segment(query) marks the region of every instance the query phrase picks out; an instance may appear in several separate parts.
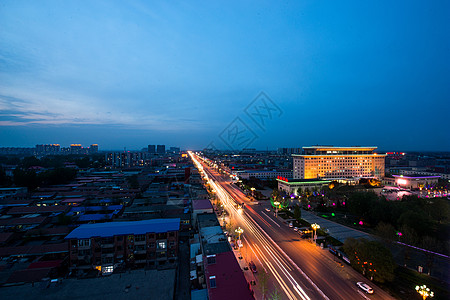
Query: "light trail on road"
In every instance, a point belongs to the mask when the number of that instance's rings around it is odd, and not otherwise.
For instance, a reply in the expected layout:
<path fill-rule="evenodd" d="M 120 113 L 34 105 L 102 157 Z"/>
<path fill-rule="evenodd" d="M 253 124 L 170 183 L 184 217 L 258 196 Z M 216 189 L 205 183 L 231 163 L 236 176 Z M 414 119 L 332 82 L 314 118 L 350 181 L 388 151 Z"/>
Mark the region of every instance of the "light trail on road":
<path fill-rule="evenodd" d="M 329 299 L 312 281 L 284 252 L 251 217 L 245 211 L 241 214 L 236 207 L 236 202 L 220 184 L 217 184 L 213 178 L 205 173 L 205 177 L 210 185 L 214 190 L 228 212 L 244 225 L 245 232 L 250 233 L 260 243 L 254 243 L 253 246 L 284 292 L 288 299 L 298 299 L 309 300 L 311 299 L 301 286 L 291 274 L 293 265 L 297 271 L 299 271 L 324 299 Z M 189 153 L 194 162 L 200 171 L 204 172 L 203 167 L 197 160 L 192 153 Z M 264 219 L 263 221 L 269 224 Z"/>

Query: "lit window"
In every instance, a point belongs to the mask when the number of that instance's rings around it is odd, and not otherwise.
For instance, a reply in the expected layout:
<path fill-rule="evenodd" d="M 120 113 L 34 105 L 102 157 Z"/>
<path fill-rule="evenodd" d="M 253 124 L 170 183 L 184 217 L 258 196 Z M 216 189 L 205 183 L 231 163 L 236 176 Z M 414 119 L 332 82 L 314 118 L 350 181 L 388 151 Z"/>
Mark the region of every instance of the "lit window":
<path fill-rule="evenodd" d="M 209 279 L 210 284 L 210 288 L 215 288 L 216 286 L 216 277 L 214 276 L 210 276 Z"/>
<path fill-rule="evenodd" d="M 81 239 L 79 240 L 78 241 L 78 246 L 90 246 L 90 239 Z"/>
<path fill-rule="evenodd" d="M 157 249 L 166 249 L 166 241 L 159 241 L 157 245 Z"/>
<path fill-rule="evenodd" d="M 207 257 L 207 261 L 208 265 L 213 264 L 217 263 L 216 262 L 216 255 L 208 255 Z"/>

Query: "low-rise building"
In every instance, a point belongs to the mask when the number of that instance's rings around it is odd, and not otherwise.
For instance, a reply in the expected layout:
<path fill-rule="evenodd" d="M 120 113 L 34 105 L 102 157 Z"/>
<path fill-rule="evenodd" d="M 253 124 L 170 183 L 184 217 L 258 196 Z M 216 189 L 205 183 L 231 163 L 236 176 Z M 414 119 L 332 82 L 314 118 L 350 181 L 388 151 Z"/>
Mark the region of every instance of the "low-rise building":
<path fill-rule="evenodd" d="M 293 194 L 298 195 L 305 191 L 307 189 L 311 191 L 315 189 L 319 190 L 323 187 L 329 184 L 332 180 L 310 179 L 292 179 L 281 177 L 277 177 L 278 185 L 278 190 L 286 192 L 289 196 Z"/>
<path fill-rule="evenodd" d="M 415 189 L 427 187 L 430 187 L 438 183 L 440 176 L 434 176 L 412 175 L 392 175 L 395 179 L 395 183 L 396 185 L 404 188 Z"/>
<path fill-rule="evenodd" d="M 243 171 L 233 171 L 232 174 L 239 177 L 241 179 L 248 179 L 252 177 L 259 179 L 266 180 L 277 178 L 278 176 L 291 178 L 293 174 L 292 171 L 288 170 L 245 170 Z"/>
<path fill-rule="evenodd" d="M 81 225 L 70 233 L 66 238 L 69 242 L 70 262 L 71 269 L 83 269 L 87 270 L 95 268 L 105 273 L 110 273 L 116 267 L 122 263 L 129 267 L 134 266 L 148 266 L 163 265 L 169 263 L 173 263 L 177 260 L 178 250 L 178 234 L 180 226 L 180 219 L 176 218 L 172 219 L 156 219 L 140 221 L 103 223 Z"/>

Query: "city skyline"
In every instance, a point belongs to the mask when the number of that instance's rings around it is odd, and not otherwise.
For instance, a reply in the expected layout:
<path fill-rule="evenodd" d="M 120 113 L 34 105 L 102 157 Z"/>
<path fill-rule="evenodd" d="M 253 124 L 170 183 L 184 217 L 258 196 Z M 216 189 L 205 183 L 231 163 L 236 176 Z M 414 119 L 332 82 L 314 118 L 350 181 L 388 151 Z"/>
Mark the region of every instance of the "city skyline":
<path fill-rule="evenodd" d="M 447 56 L 450 45 L 447 13 L 450 3 L 443 1 L 424 2 L 418 1 L 363 3 L 346 2 L 340 3 L 289 2 L 284 4 L 248 2 L 226 6 L 219 3 L 202 3 L 198 2 L 166 4 L 135 1 L 128 3 L 97 1 L 84 5 L 77 2 L 5 2 L 0 9 L 0 147 L 31 147 L 37 144 L 98 143 L 102 149 L 141 149 L 152 143 L 181 146 L 186 149 L 201 149 L 212 145 L 219 149 L 296 147 L 319 144 L 340 145 L 377 145 L 379 149 L 409 151 L 450 151 L 450 140 L 446 112 L 450 110 L 450 88 L 447 82 L 450 75 L 450 63 Z M 267 119 L 263 127 L 247 110 L 262 93 L 278 108 L 277 114 Z M 228 143 L 224 133 L 237 123 L 250 131 L 247 144 Z"/>

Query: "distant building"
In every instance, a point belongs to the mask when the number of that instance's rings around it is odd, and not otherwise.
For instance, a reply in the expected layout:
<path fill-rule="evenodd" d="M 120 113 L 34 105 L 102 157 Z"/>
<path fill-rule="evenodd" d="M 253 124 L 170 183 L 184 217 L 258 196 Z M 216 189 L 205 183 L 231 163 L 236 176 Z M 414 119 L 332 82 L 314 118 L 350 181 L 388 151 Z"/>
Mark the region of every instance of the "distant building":
<path fill-rule="evenodd" d="M 71 144 L 70 147 L 70 153 L 73 154 L 82 154 L 83 152 L 82 145 L 80 144 Z"/>
<path fill-rule="evenodd" d="M 280 154 L 290 155 L 293 154 L 300 154 L 302 153 L 302 149 L 300 148 L 278 148 L 277 153 Z"/>
<path fill-rule="evenodd" d="M 35 146 L 36 152 L 37 155 L 48 154 L 60 154 L 61 150 L 61 148 L 59 144 L 40 144 L 42 145 L 37 145 Z"/>
<path fill-rule="evenodd" d="M 180 152 L 180 148 L 178 147 L 170 147 L 169 150 L 170 153 L 179 154 Z"/>
<path fill-rule="evenodd" d="M 100 270 L 104 273 L 113 272 L 115 267 L 122 262 L 128 267 L 137 266 L 147 266 L 164 265 L 168 263 L 173 263 L 177 260 L 178 250 L 178 234 L 180 226 L 180 218 L 172 219 L 157 219 L 141 221 L 100 223 L 82 225 L 73 230 L 65 239 L 69 240 L 70 266 L 72 270 L 77 269 L 85 270 L 94 269 Z"/>
<path fill-rule="evenodd" d="M 98 153 L 99 147 L 98 149 L 98 144 L 93 144 L 91 145 L 90 145 L 89 149 L 89 153 L 92 154 Z"/>
<path fill-rule="evenodd" d="M 165 152 L 165 145 L 157 145 L 157 153 L 160 154 L 164 154 Z"/>
<path fill-rule="evenodd" d="M 156 146 L 154 145 L 148 145 L 148 153 L 156 153 Z"/>
<path fill-rule="evenodd" d="M 117 168 L 130 167 L 140 167 L 145 166 L 148 162 L 148 153 L 144 152 L 133 152 L 127 151 L 129 152 L 113 152 L 105 154 L 105 158 L 107 165 Z"/>
<path fill-rule="evenodd" d="M 345 178 L 362 177 L 367 178 L 371 177 L 380 178 L 384 177 L 385 171 L 385 154 L 378 154 L 373 152 L 378 147 L 345 147 L 323 146 L 313 146 L 311 147 L 303 147 L 303 154 L 293 154 L 294 167 L 293 172 L 294 179 L 312 179 L 319 178 L 332 179 Z"/>
<path fill-rule="evenodd" d="M 5 154 L 10 155 L 8 154 L 21 155 L 34 155 L 36 151 L 35 148 L 31 148 L 15 147 L 0 147 L 0 154 Z"/>

